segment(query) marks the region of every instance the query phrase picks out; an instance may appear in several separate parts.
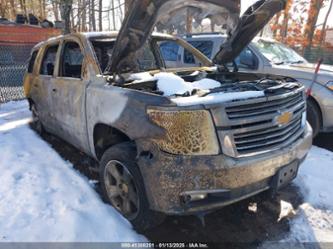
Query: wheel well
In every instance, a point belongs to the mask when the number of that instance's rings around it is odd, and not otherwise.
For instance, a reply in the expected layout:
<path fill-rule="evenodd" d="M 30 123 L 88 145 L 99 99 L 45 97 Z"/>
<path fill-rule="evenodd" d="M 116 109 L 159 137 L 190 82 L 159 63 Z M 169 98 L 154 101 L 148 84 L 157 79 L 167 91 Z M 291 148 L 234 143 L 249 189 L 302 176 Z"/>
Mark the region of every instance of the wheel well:
<path fill-rule="evenodd" d="M 323 122 L 322 113 L 320 106 L 316 100 L 311 96 L 309 96 L 307 101 L 309 101 L 313 104 L 315 105 L 318 110 L 318 112 L 320 120 L 320 127 L 322 130 L 323 126 Z"/>
<path fill-rule="evenodd" d="M 98 160 L 100 160 L 105 150 L 114 145 L 122 142 L 131 141 L 131 139 L 125 134 L 119 130 L 115 128 L 105 124 L 96 124 L 94 128 L 93 136 L 94 140 L 94 146 L 96 157 L 97 155 Z"/>
<path fill-rule="evenodd" d="M 31 110 L 31 106 L 35 103 L 34 102 L 31 98 L 27 98 L 29 105 L 29 110 Z"/>

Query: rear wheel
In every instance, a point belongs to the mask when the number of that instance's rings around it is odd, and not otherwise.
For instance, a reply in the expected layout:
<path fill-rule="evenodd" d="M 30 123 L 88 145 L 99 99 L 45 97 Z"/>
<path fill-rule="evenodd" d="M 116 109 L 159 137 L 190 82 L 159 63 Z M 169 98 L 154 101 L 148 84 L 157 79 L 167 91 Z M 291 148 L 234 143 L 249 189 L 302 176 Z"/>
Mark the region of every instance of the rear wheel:
<path fill-rule="evenodd" d="M 100 165 L 100 179 L 102 187 L 102 191 L 104 199 L 120 212 L 125 217 L 130 221 L 137 230 L 142 231 L 157 225 L 163 221 L 164 217 L 165 216 L 149 209 L 149 204 L 147 199 L 142 177 L 138 167 L 135 161 L 136 155 L 136 150 L 134 144 L 130 142 L 126 142 L 113 146 L 104 152 Z"/>
<path fill-rule="evenodd" d="M 311 126 L 313 130 L 313 137 L 315 138 L 318 134 L 320 130 L 321 124 L 321 120 L 320 111 L 316 104 L 311 100 L 308 100 L 307 103 L 307 119 Z"/>

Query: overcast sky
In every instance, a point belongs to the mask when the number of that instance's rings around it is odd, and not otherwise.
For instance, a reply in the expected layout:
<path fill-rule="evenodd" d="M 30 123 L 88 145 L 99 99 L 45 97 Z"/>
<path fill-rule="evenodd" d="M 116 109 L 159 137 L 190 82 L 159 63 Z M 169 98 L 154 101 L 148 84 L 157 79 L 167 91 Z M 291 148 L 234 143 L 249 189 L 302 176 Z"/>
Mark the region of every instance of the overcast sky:
<path fill-rule="evenodd" d="M 242 13 L 251 5 L 257 1 L 258 0 L 241 0 L 241 8 Z M 318 25 L 323 23 L 324 21 L 324 19 L 328 10 L 328 3 L 326 7 L 321 10 L 320 15 L 318 21 Z M 333 27 L 333 11 L 331 11 L 328 21 L 328 25 L 331 27 Z"/>

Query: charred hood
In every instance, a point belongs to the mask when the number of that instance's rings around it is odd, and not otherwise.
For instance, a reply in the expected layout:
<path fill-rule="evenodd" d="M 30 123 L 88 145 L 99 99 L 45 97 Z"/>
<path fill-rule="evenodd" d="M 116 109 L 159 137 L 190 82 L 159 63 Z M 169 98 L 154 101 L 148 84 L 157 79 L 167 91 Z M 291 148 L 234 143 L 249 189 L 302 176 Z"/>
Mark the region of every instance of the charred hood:
<path fill-rule="evenodd" d="M 136 53 L 145 43 L 149 38 L 157 22 L 166 20 L 172 18 L 172 14 L 183 8 L 191 7 L 200 9 L 204 12 L 210 13 L 206 16 L 219 13 L 224 19 L 225 23 L 232 31 L 225 43 L 221 46 L 221 50 L 217 54 L 214 59 L 214 63 L 222 65 L 229 62 L 236 58 L 239 54 L 250 42 L 256 35 L 269 21 L 275 14 L 284 8 L 285 4 L 285 0 L 261 0 L 247 10 L 241 18 L 239 18 L 239 8 L 237 1 L 231 0 L 138 0 L 134 0 L 131 7 L 126 16 L 120 31 L 113 51 L 112 58 L 109 63 L 107 70 L 110 73 L 119 73 L 132 71 L 136 68 L 135 61 Z"/>
<path fill-rule="evenodd" d="M 134 0 L 129 11 L 128 11 L 119 33 L 107 71 L 111 73 L 117 72 L 118 73 L 131 71 L 131 69 L 135 69 L 137 67 L 133 63 L 136 53 L 145 43 L 149 37 L 158 21 L 164 21 L 172 17 L 172 14 L 183 8 L 189 7 L 200 8 L 203 12 L 212 13 L 221 13 L 225 18 L 230 27 L 237 23 L 239 14 L 239 7 L 234 0 L 164 0 Z"/>

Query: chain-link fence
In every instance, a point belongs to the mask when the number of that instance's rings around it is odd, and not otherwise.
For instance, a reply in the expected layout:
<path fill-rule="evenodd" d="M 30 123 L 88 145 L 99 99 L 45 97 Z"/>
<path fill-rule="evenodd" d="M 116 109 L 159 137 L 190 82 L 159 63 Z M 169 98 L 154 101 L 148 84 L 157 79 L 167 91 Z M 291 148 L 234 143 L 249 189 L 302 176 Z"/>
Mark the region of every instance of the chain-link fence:
<path fill-rule="evenodd" d="M 316 48 L 311 48 L 311 50 L 305 53 L 304 56 L 309 62 L 316 63 L 321 58 L 323 59 L 323 63 L 326 64 L 333 65 L 333 48 L 320 48 L 314 47 Z"/>
<path fill-rule="evenodd" d="M 32 46 L 33 45 L 21 45 L 1 44 L 0 42 L 0 103 L 7 102 L 13 100 L 19 100 L 24 98 L 23 85 L 23 79 Z"/>

